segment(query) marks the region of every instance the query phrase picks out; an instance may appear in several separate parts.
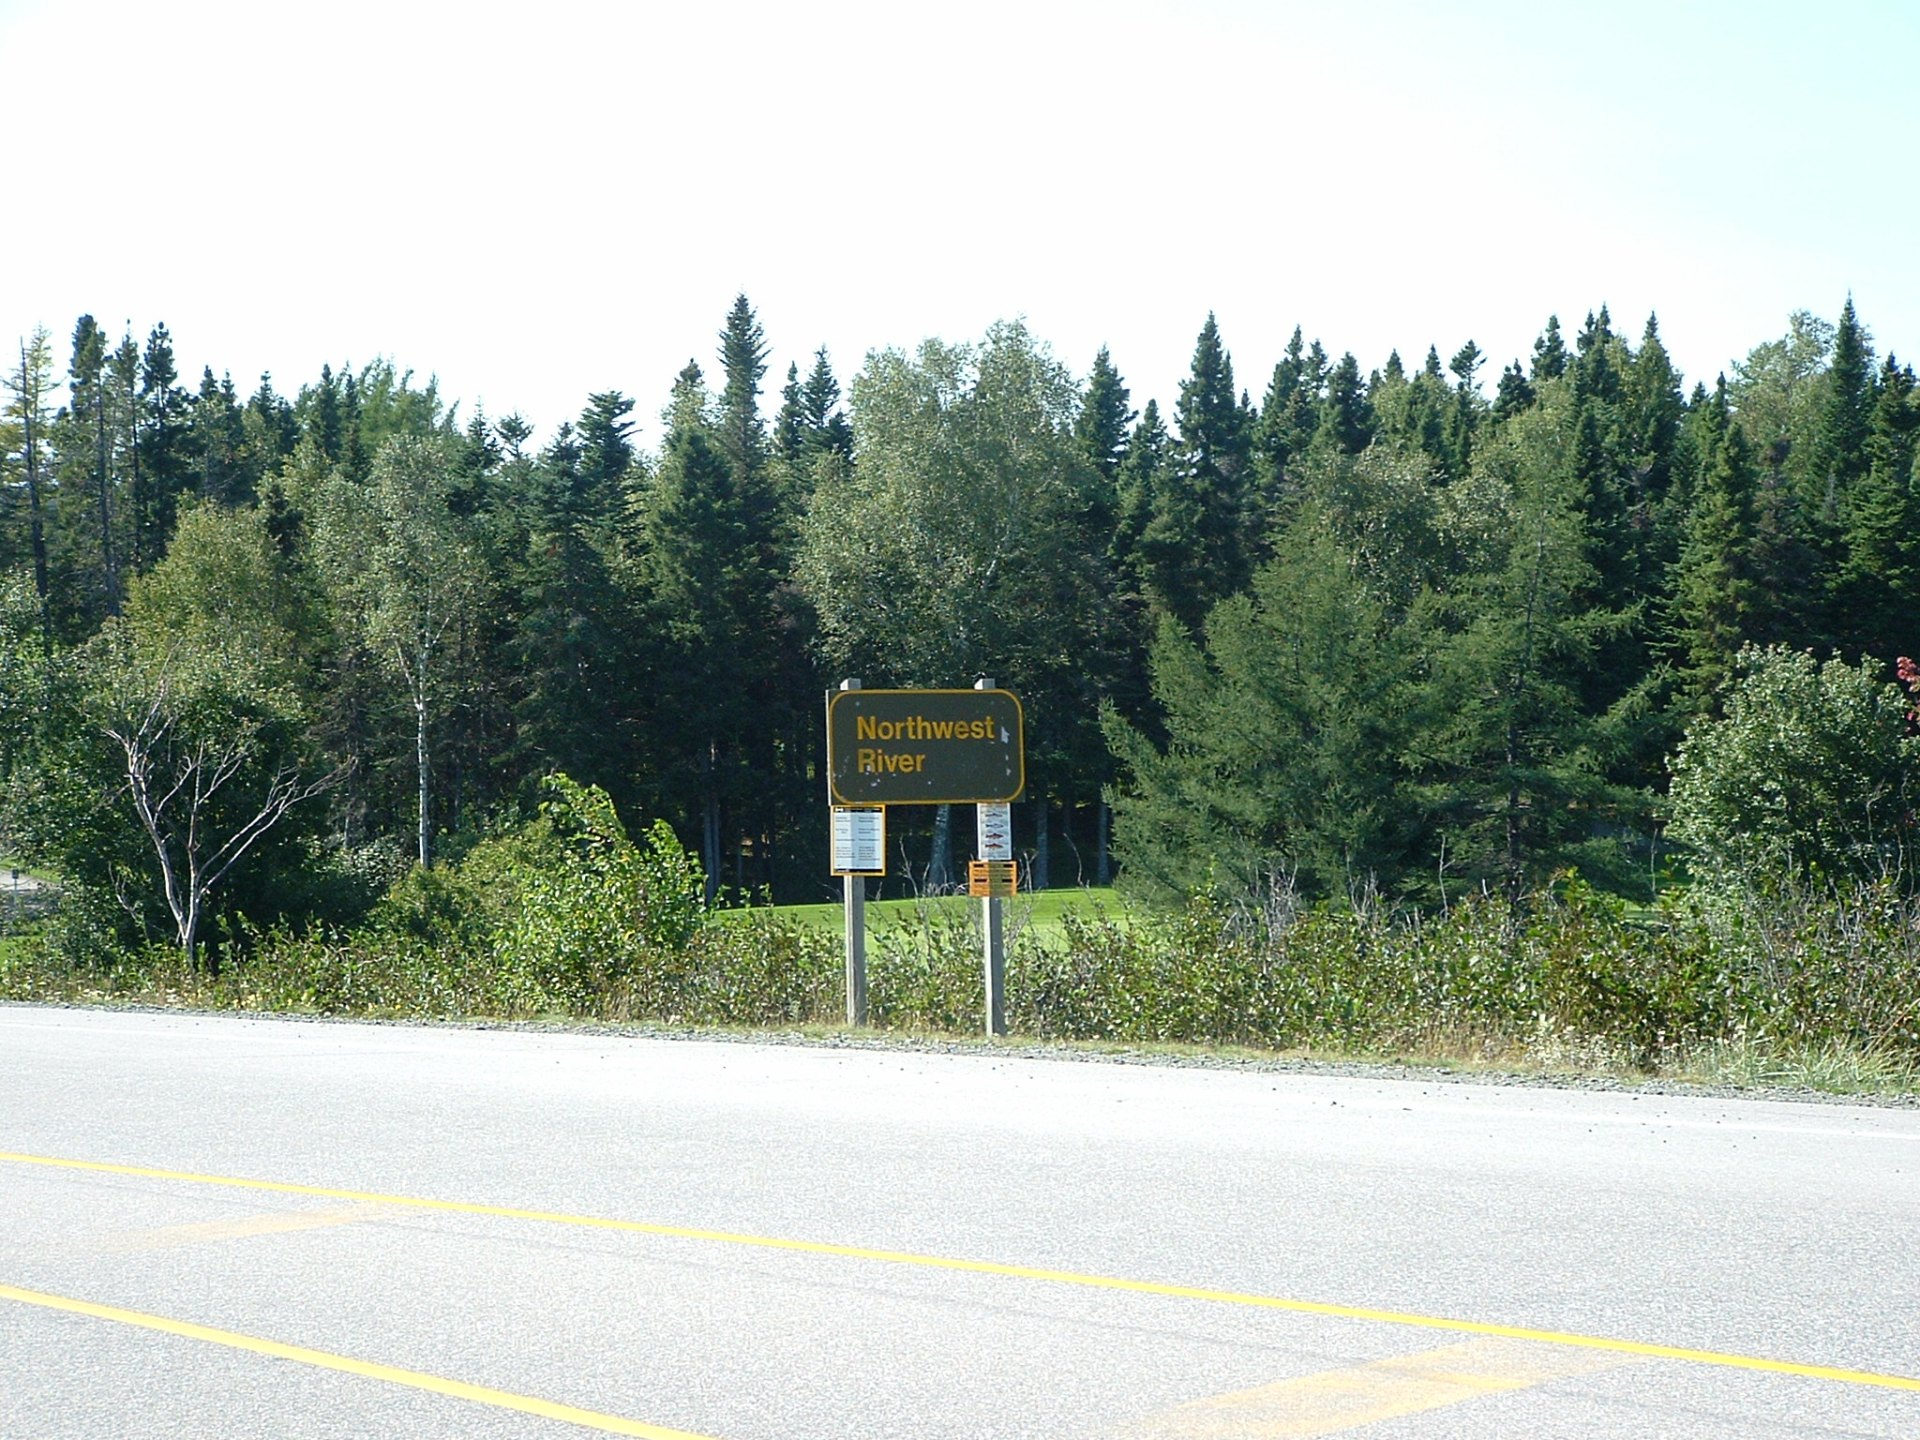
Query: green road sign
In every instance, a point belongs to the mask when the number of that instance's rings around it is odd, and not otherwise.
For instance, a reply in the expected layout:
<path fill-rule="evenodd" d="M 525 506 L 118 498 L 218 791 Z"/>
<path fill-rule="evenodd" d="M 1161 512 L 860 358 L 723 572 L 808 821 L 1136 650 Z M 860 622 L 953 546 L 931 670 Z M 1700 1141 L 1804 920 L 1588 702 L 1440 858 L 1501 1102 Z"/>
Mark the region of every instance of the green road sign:
<path fill-rule="evenodd" d="M 858 690 L 832 691 L 827 704 L 828 784 L 832 804 L 844 806 L 1007 802 L 1018 798 L 1024 788 L 1023 717 L 1018 699 L 1005 690 Z"/>

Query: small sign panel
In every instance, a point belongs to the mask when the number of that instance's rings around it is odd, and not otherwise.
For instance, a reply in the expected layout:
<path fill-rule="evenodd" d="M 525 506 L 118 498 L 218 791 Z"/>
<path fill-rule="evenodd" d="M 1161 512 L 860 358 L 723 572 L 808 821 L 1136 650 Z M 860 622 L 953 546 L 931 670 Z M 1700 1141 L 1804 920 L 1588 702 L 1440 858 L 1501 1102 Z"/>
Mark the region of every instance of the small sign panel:
<path fill-rule="evenodd" d="M 1019 700 L 1006 690 L 846 690 L 830 693 L 827 706 L 827 773 L 830 802 L 844 806 L 900 804 L 959 804 L 1013 801 L 1024 789 L 1023 717 Z"/>
<path fill-rule="evenodd" d="M 976 860 L 969 863 L 969 896 L 986 898 L 1011 898 L 1017 893 L 1018 883 L 1017 863 L 1013 861 Z"/>
<path fill-rule="evenodd" d="M 977 834 L 976 855 L 980 860 L 1005 861 L 1014 859 L 1011 813 L 1011 806 L 1005 802 L 977 805 Z"/>
<path fill-rule="evenodd" d="M 836 875 L 877 876 L 885 874 L 885 810 L 878 807 L 833 807 L 831 813 L 832 873 Z"/>

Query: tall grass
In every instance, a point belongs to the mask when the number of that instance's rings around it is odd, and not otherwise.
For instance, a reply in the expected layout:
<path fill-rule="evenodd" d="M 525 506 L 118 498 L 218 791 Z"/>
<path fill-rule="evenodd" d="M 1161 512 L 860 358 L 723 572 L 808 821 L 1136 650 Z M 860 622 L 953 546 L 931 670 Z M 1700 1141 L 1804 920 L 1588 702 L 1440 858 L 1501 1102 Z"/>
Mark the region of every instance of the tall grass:
<path fill-rule="evenodd" d="M 1392 914 L 1377 908 L 1234 907 L 1201 895 L 1175 913 L 1114 913 L 1095 907 L 1011 937 L 1007 1007 L 1012 1030 L 1027 1037 L 1144 1045 L 1164 1043 L 1478 1060 L 1551 1069 L 1662 1072 L 1853 1090 L 1910 1086 L 1920 1062 L 1920 904 L 1884 886 L 1788 896 L 1745 906 L 1681 900 L 1635 915 L 1574 883 L 1538 896 L 1523 914 L 1483 897 L 1436 915 Z M 246 959 L 212 975 L 159 948 L 79 962 L 51 943 L 0 948 L 0 998 L 112 999 L 335 1015 L 519 1019 L 543 1016 L 715 1026 L 835 1025 L 844 1017 L 839 936 L 766 912 L 726 922 L 686 909 L 684 887 L 698 882 L 672 852 L 620 854 L 543 849 L 539 881 L 497 873 L 512 857 L 495 856 L 485 886 L 454 876 L 405 882 L 370 924 L 345 935 L 255 935 Z M 891 916 L 869 933 L 870 1012 L 874 1026 L 905 1032 L 977 1033 L 981 1027 L 980 943 L 976 913 L 929 906 Z"/>

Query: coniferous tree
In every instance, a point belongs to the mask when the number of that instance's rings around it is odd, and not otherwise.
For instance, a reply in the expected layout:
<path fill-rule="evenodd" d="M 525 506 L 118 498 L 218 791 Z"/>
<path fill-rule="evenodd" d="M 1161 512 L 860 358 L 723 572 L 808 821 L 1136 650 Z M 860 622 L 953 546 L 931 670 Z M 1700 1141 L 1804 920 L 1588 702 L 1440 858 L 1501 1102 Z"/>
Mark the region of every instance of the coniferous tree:
<path fill-rule="evenodd" d="M 1119 511 L 1118 471 L 1126 456 L 1130 426 L 1136 417 L 1129 405 L 1130 392 L 1111 360 L 1107 347 L 1102 346 L 1097 353 L 1074 421 L 1073 436 L 1076 445 L 1088 462 L 1082 504 L 1084 523 L 1090 536 L 1100 545 L 1110 545 Z"/>
<path fill-rule="evenodd" d="M 719 335 L 722 384 L 717 415 L 716 438 L 732 470 L 733 487 L 758 543 L 771 548 L 776 521 L 772 492 L 767 483 L 768 438 L 759 407 L 760 386 L 765 374 L 768 348 L 763 331 L 744 293 L 738 296 Z"/>
<path fill-rule="evenodd" d="M 1393 443 L 1405 449 L 1417 433 L 1415 393 L 1398 350 L 1394 349 L 1389 355 L 1385 366 L 1369 374 L 1366 391 L 1368 402 L 1374 413 L 1377 440 Z"/>
<path fill-rule="evenodd" d="M 1831 359 L 1826 375 L 1825 394 L 1812 444 L 1813 476 L 1820 522 L 1828 531 L 1842 524 L 1848 493 L 1868 468 L 1867 442 L 1873 405 L 1872 345 L 1864 327 L 1860 324 L 1849 294 L 1834 331 Z"/>
<path fill-rule="evenodd" d="M 244 417 L 230 378 L 216 382 L 210 367 L 205 367 L 197 396 L 188 410 L 184 448 L 192 460 L 194 485 L 202 498 L 230 507 L 251 501 L 258 477 L 244 469 L 246 460 Z"/>
<path fill-rule="evenodd" d="M 1097 351 L 1074 425 L 1074 439 L 1099 476 L 1109 494 L 1113 491 L 1118 471 L 1126 456 L 1129 428 L 1137 416 L 1129 406 L 1130 393 L 1118 371 L 1113 366 L 1108 348 L 1104 345 Z"/>
<path fill-rule="evenodd" d="M 809 454 L 831 451 L 843 457 L 851 457 L 854 449 L 854 430 L 841 406 L 841 388 L 833 372 L 826 349 L 822 347 L 816 351 L 815 360 L 801 391 L 804 432 L 803 446 Z"/>
<path fill-rule="evenodd" d="M 1222 343 L 1215 318 L 1210 314 L 1197 342 L 1190 375 L 1182 383 L 1176 413 L 1179 444 L 1176 462 L 1156 479 L 1150 516 L 1139 541 L 1150 592 L 1158 606 L 1191 630 L 1197 627 L 1214 603 L 1243 587 L 1248 576 L 1252 552 L 1246 525 L 1251 462 L 1251 417 L 1235 393 L 1231 360 Z"/>
<path fill-rule="evenodd" d="M 1445 448 L 1449 474 L 1456 479 L 1464 477 L 1470 468 L 1472 453 L 1484 406 L 1477 387 L 1477 372 L 1485 356 L 1470 339 L 1449 362 L 1449 369 L 1455 378 L 1456 384 L 1447 413 L 1445 432 Z"/>
<path fill-rule="evenodd" d="M 675 677 L 671 693 L 651 696 L 650 751 L 641 757 L 655 802 L 697 824 L 710 902 L 730 874 L 738 880 L 737 832 L 729 826 L 730 811 L 741 799 L 741 737 L 750 719 L 753 663 L 769 619 L 763 601 L 768 592 L 750 518 L 735 485 L 735 468 L 708 421 L 709 407 L 699 367 L 689 363 L 676 382 L 665 444 L 650 484 L 640 531 L 640 577 L 650 617 L 648 629 L 661 639 L 660 672 Z"/>
<path fill-rule="evenodd" d="M 616 507 L 625 480 L 637 457 L 632 441 L 634 427 L 629 418 L 635 403 L 616 390 L 590 395 L 576 427 L 579 448 L 577 485 L 567 487 L 576 498 L 571 502 L 583 521 L 591 526 L 607 519 Z"/>
<path fill-rule="evenodd" d="M 1116 527 L 1107 555 L 1124 588 L 1143 603 L 1149 592 L 1150 576 L 1142 543 L 1153 516 L 1160 479 L 1174 462 L 1173 440 L 1161 418 L 1157 401 L 1149 399 L 1130 435 L 1126 455 L 1116 473 L 1117 508 Z"/>
<path fill-rule="evenodd" d="M 1691 488 L 1691 502 L 1672 579 L 1672 649 L 1684 670 L 1687 693 L 1694 708 L 1708 707 L 1730 674 L 1736 656 L 1756 631 L 1758 597 L 1752 571 L 1754 551 L 1754 477 L 1745 435 L 1732 421 L 1724 375 L 1711 399 L 1697 410 L 1693 446 L 1701 466 Z"/>
<path fill-rule="evenodd" d="M 119 502 L 117 512 L 112 515 L 112 537 L 115 543 L 118 588 L 123 593 L 126 575 L 140 566 L 138 519 L 142 511 L 140 501 L 145 489 L 140 468 L 142 413 L 139 390 L 140 349 L 129 329 L 107 359 L 104 386 L 107 408 L 108 460 Z"/>
<path fill-rule="evenodd" d="M 118 613 L 120 584 L 113 530 L 114 503 L 110 465 L 109 384 L 105 336 L 91 315 L 82 315 L 76 323 L 68 372 L 69 403 L 51 429 L 61 503 L 60 547 L 68 553 L 67 567 L 79 583 L 69 605 L 89 630 L 101 617 Z"/>
<path fill-rule="evenodd" d="M 1904 474 L 1910 469 L 1920 435 L 1920 385 L 1912 368 L 1899 363 L 1890 354 L 1877 377 L 1867 439 L 1867 453 L 1869 469 L 1877 467 L 1891 474 Z"/>
<path fill-rule="evenodd" d="M 134 560 L 137 567 L 145 569 L 158 561 L 170 537 L 178 496 L 194 484 L 187 444 L 189 398 L 179 389 L 171 337 L 164 323 L 151 330 L 142 355 L 140 370 L 140 417 L 137 444 L 139 485 L 133 494 Z"/>
<path fill-rule="evenodd" d="M 1330 445 L 1336 454 L 1356 455 L 1372 442 L 1374 421 L 1355 357 L 1348 351 L 1334 368 L 1328 380 L 1317 435 L 1321 442 Z"/>
<path fill-rule="evenodd" d="M 796 466 L 800 459 L 805 433 L 802 396 L 797 363 L 790 363 L 785 382 L 781 390 L 782 402 L 776 414 L 771 441 L 773 454 L 789 468 Z"/>
<path fill-rule="evenodd" d="M 1567 356 L 1557 315 L 1550 315 L 1541 336 L 1535 341 L 1530 376 L 1533 386 L 1538 387 L 1563 376 L 1567 365 Z"/>
<path fill-rule="evenodd" d="M 37 327 L 30 339 L 22 342 L 18 368 L 7 377 L 6 387 L 12 397 L 6 413 L 19 426 L 20 473 L 29 500 L 29 542 L 40 621 L 44 658 L 50 661 L 53 650 L 53 602 L 47 539 L 45 437 L 53 379 L 50 337 L 44 327 Z"/>
<path fill-rule="evenodd" d="M 515 582 L 519 596 L 512 646 L 522 687 L 514 706 L 516 759 L 524 777 L 560 771 L 585 784 L 598 785 L 620 801 L 631 797 L 618 721 L 630 712 L 626 607 L 608 567 L 609 523 L 617 503 L 618 487 L 632 461 L 625 418 L 633 404 L 614 392 L 591 396 L 578 432 L 565 424 L 531 469 L 524 556 Z"/>
<path fill-rule="evenodd" d="M 1865 472 L 1852 482 L 1847 498 L 1839 564 L 1834 577 L 1836 638 L 1851 655 L 1911 655 L 1920 650 L 1920 498 L 1914 491 L 1914 436 L 1920 417 L 1912 402 L 1916 393 L 1913 372 L 1897 367 L 1890 358 L 1880 374 L 1863 448 L 1867 462 Z"/>
<path fill-rule="evenodd" d="M 1537 392 L 1517 358 L 1502 372 L 1489 418 L 1497 425 L 1504 423 L 1515 415 L 1531 407 L 1536 402 Z"/>
<path fill-rule="evenodd" d="M 263 372 L 256 390 L 246 403 L 242 419 L 247 470 L 258 482 L 273 475 L 292 453 L 299 437 L 298 422 L 292 404 L 274 390 L 270 374 Z"/>
<path fill-rule="evenodd" d="M 1434 720 L 1418 743 L 1430 760 L 1415 788 L 1431 802 L 1450 864 L 1467 880 L 1497 880 L 1510 905 L 1518 907 L 1531 885 L 1554 867 L 1575 864 L 1604 872 L 1618 849 L 1593 831 L 1598 816 L 1619 817 L 1637 792 L 1610 779 L 1608 761 L 1627 751 L 1633 702 L 1625 696 L 1598 710 L 1582 692 L 1590 689 L 1596 650 L 1631 622 L 1632 616 L 1592 603 L 1596 589 L 1583 513 L 1583 484 L 1574 471 L 1572 422 L 1560 404 L 1528 411 L 1484 446 L 1479 472 L 1505 496 L 1501 511 L 1481 518 L 1485 563 L 1455 578 L 1434 608 L 1444 636 L 1434 644 L 1432 682 L 1422 698 Z"/>

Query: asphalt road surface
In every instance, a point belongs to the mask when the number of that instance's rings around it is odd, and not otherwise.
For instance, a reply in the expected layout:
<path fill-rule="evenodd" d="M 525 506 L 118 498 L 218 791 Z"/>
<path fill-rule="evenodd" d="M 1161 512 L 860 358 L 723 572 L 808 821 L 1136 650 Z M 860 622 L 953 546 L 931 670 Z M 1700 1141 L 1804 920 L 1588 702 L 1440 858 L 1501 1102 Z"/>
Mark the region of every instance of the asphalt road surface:
<path fill-rule="evenodd" d="M 412 1437 L 1085 1437 L 1090 1440 L 1356 1435 L 1388 1440 L 1920 1435 L 1920 1112 L 1904 1110 L 965 1055 L 0 1006 L 0 1437 Z"/>

